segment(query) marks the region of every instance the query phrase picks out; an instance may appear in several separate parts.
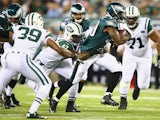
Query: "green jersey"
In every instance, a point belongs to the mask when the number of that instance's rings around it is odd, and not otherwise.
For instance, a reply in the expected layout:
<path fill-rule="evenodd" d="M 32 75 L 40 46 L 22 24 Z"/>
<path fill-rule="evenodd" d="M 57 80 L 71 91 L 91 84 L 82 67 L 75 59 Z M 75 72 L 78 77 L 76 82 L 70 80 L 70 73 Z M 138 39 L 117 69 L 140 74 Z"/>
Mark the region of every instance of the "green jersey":
<path fill-rule="evenodd" d="M 57 38 L 56 41 L 59 45 L 60 46 L 65 48 L 69 50 L 75 50 L 73 42 L 69 41 L 64 38 Z"/>
<path fill-rule="evenodd" d="M 112 27 L 110 26 L 117 28 L 118 30 L 118 22 L 111 17 L 112 16 L 106 15 L 105 17 L 100 19 L 94 27 L 91 32 L 88 36 L 84 42 L 80 47 L 80 48 L 82 52 L 87 51 L 94 49 L 96 49 L 104 47 L 105 44 L 107 40 L 110 41 L 111 39 L 110 35 L 107 33 L 103 32 L 106 26 L 107 27 Z"/>

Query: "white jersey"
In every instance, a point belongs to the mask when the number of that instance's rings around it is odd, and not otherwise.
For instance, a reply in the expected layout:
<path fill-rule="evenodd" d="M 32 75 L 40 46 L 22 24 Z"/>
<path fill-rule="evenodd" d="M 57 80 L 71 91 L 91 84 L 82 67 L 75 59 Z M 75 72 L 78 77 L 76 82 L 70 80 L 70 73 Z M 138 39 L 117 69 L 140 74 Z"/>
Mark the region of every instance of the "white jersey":
<path fill-rule="evenodd" d="M 45 48 L 40 52 L 36 58 L 36 59 L 40 60 L 40 62 L 44 64 L 46 67 L 51 68 L 55 67 L 55 66 L 63 59 L 65 58 L 62 56 L 54 50 L 52 48 L 48 47 L 46 48 Z M 73 46 L 71 42 L 70 42 L 64 38 L 57 38 L 56 42 L 58 42 L 56 43 L 63 47 L 70 50 L 73 50 Z"/>
<path fill-rule="evenodd" d="M 128 31 L 131 35 L 131 39 L 125 43 L 125 50 L 129 52 L 131 54 L 138 57 L 142 57 L 148 55 L 146 54 L 151 54 L 152 49 L 151 48 L 151 44 L 148 37 L 148 26 L 150 23 L 149 24 L 150 19 L 146 17 L 142 18 L 139 18 L 139 22 L 138 26 L 134 29 L 132 30 L 128 28 L 127 24 L 124 24 L 120 26 L 122 27 L 121 30 L 123 28 L 127 30 L 128 30 Z"/>
<path fill-rule="evenodd" d="M 37 28 L 33 26 L 27 26 L 17 25 L 13 27 L 13 29 L 14 33 L 17 33 L 15 34 L 13 34 L 14 45 L 13 46 L 12 51 L 17 51 L 22 52 L 27 54 L 32 58 L 33 58 L 37 50 L 41 45 L 45 45 L 46 43 L 47 38 L 51 36 L 49 32 L 42 28 Z"/>

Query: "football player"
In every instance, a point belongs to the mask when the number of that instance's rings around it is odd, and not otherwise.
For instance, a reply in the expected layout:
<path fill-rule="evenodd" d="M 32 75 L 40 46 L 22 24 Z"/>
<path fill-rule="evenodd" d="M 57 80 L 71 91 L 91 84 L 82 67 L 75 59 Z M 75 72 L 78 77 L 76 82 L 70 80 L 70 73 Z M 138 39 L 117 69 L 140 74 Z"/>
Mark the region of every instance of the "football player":
<path fill-rule="evenodd" d="M 60 27 L 59 35 L 63 35 L 65 27 L 68 23 L 75 22 L 81 25 L 83 29 L 83 32 L 87 31 L 89 29 L 90 25 L 90 24 L 89 20 L 86 20 L 85 17 L 86 11 L 84 6 L 80 3 L 76 3 L 72 5 L 70 11 L 71 18 L 69 19 L 65 19 L 65 20 L 61 22 Z M 74 85 L 70 88 L 69 93 L 68 103 L 67 106 L 66 111 L 69 112 L 81 112 L 76 108 L 76 104 L 75 106 L 74 103 L 76 99 L 81 91 L 85 81 L 87 78 L 87 71 L 84 76 L 80 82 L 76 84 L 78 84 L 79 85 Z M 54 85 L 52 85 L 52 87 L 50 91 L 49 98 L 50 106 L 50 110 L 52 110 L 52 106 L 53 100 L 52 98 L 54 89 Z M 78 93 L 72 92 L 74 91 L 78 91 Z M 62 79 L 62 77 L 59 78 Z M 82 40 L 81 42 L 83 42 Z M 65 79 L 64 77 L 63 79 Z"/>
<path fill-rule="evenodd" d="M 137 73 L 137 85 L 134 90 L 133 93 L 133 98 L 134 100 L 138 99 L 140 93 L 140 89 L 146 89 L 149 87 L 150 83 L 150 78 L 152 59 L 152 50 L 151 46 L 150 39 L 154 41 L 158 46 L 157 51 L 158 49 L 158 55 L 160 55 L 160 49 L 159 45 L 160 39 L 160 35 L 157 29 L 153 28 L 150 18 L 146 17 L 142 17 L 141 18 L 139 9 L 135 6 L 131 5 L 126 8 L 125 12 L 126 20 L 126 24 L 123 24 L 121 27 L 128 30 L 128 31 L 131 35 L 131 38 L 125 43 L 125 47 L 123 55 L 122 70 L 122 79 L 120 83 L 120 104 L 119 108 L 120 110 L 127 109 L 127 97 L 129 90 L 131 80 L 136 69 Z"/>
<path fill-rule="evenodd" d="M 121 74 L 121 66 L 118 62 L 115 57 L 107 53 L 106 53 L 103 55 L 100 54 L 102 50 L 106 43 L 106 40 L 109 41 L 112 39 L 114 40 L 116 46 L 117 46 L 124 43 L 125 42 L 130 38 L 130 35 L 126 36 L 121 36 L 121 39 L 118 30 L 118 21 L 123 19 L 122 14 L 124 13 L 124 9 L 123 5 L 118 2 L 113 2 L 107 6 L 107 10 L 106 11 L 107 13 L 105 17 L 100 19 L 88 35 L 85 40 L 80 47 L 81 52 L 79 54 L 78 52 L 78 57 L 83 60 L 84 64 L 77 65 L 78 63 L 75 66 L 75 70 L 77 70 L 78 71 L 74 71 L 72 77 L 65 84 L 63 83 L 62 82 L 59 90 L 57 94 L 54 98 L 52 109 L 55 113 L 56 112 L 56 108 L 59 101 L 63 94 L 73 85 L 79 82 L 85 73 L 92 64 L 95 63 L 99 65 L 104 67 L 112 72 L 112 76 L 111 78 L 113 83 L 114 83 L 111 89 L 109 90 L 112 91 L 117 83 L 118 80 L 117 80 L 114 82 L 114 79 L 118 79 L 119 79 L 119 78 Z M 103 100 L 102 102 L 106 104 L 106 101 L 108 101 L 108 99 L 114 104 L 112 99 L 111 98 L 111 94 L 110 97 L 105 97 L 108 96 L 108 92 L 103 98 Z"/>
<path fill-rule="evenodd" d="M 67 58 L 71 58 L 76 59 L 77 57 L 75 54 L 64 48 L 60 46 L 52 39 L 51 35 L 48 31 L 43 28 L 44 22 L 42 17 L 39 13 L 33 12 L 26 16 L 25 23 L 25 25 L 17 25 L 13 27 L 13 32 L 10 32 L 10 40 L 12 39 L 14 40 L 14 44 L 11 50 L 4 54 L 3 53 L 2 65 L 2 69 L 0 72 L 0 77 L 1 75 L 0 82 L 0 93 L 1 95 L 2 91 L 7 84 L 13 76 L 20 72 L 21 74 L 37 83 L 39 87 L 38 91 L 37 91 L 35 99 L 32 104 L 30 108 L 28 113 L 26 114 L 26 118 L 46 118 L 46 117 L 39 115 L 37 112 L 40 105 L 44 100 L 47 96 L 48 94 L 52 83 L 48 76 L 41 66 L 38 64 L 33 60 L 32 60 L 38 48 L 44 45 L 48 45 L 58 53 L 64 57 Z"/>
<path fill-rule="evenodd" d="M 24 23 L 23 18 L 23 13 L 22 9 L 20 5 L 16 3 L 13 3 L 8 6 L 8 7 L 4 12 L 3 10 L 1 16 L 0 14 L 1 26 L 2 28 L 0 32 L 2 37 L 6 37 L 8 40 L 9 36 L 9 31 L 11 30 L 13 25 L 19 24 L 23 24 Z M 12 105 L 12 107 L 19 106 L 20 106 L 20 102 L 16 99 L 14 93 L 13 94 L 12 90 L 15 86 L 17 82 L 17 76 L 15 76 L 7 86 L 5 92 L 6 95 L 5 100 L 3 104 L 3 107 L 7 109 L 9 109 Z M 13 46 L 13 42 L 7 43 L 9 42 L 5 42 L 3 45 L 4 52 L 5 52 L 9 51 L 12 47 Z"/>

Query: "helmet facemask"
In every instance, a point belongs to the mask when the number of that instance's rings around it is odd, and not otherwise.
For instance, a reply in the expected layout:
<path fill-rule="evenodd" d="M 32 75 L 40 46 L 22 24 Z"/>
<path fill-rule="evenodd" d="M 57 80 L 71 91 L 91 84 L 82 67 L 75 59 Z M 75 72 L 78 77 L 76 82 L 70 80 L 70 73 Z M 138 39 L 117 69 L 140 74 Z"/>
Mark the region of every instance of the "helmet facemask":
<path fill-rule="evenodd" d="M 71 12 L 71 16 L 74 21 L 75 22 L 81 24 L 83 20 L 85 17 L 85 11 L 86 13 L 84 6 L 82 4 L 78 3 L 74 4 L 73 4 L 70 11 Z"/>
<path fill-rule="evenodd" d="M 20 5 L 16 3 L 14 3 L 10 5 L 6 10 L 6 15 L 8 19 L 11 24 L 18 24 L 22 18 L 23 14 L 23 11 Z"/>
<path fill-rule="evenodd" d="M 138 8 L 137 7 L 132 5 L 132 6 L 127 7 L 126 10 L 126 14 L 125 12 L 126 16 L 126 21 L 129 27 L 129 28 L 133 29 L 136 28 L 139 23 L 140 12 Z"/>

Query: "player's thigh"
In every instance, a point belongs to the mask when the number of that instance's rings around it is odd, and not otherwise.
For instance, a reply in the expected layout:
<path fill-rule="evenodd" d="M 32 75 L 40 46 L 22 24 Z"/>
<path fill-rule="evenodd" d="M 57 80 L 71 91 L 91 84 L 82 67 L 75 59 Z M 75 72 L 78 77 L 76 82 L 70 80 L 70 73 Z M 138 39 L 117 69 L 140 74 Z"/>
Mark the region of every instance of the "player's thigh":
<path fill-rule="evenodd" d="M 142 61 L 138 63 L 137 74 L 138 87 L 141 89 L 147 89 L 148 88 L 150 84 L 150 81 L 151 77 L 150 79 L 151 75 L 151 67 L 152 63 L 151 65 L 151 60 L 147 59 L 149 60 L 144 60 L 146 59 L 142 60 Z"/>
<path fill-rule="evenodd" d="M 28 59 L 23 60 L 23 64 L 21 68 L 21 73 L 28 78 L 32 80 L 41 85 L 50 84 L 51 82 L 51 81 L 43 68 L 39 64 L 32 60 L 28 57 L 26 58 Z"/>
<path fill-rule="evenodd" d="M 83 60 L 83 64 L 79 64 L 78 68 L 75 75 L 74 79 L 72 83 L 74 84 L 80 82 L 80 81 L 84 75 L 88 70 L 91 65 L 98 59 L 99 59 L 99 55 L 95 55 L 93 56 L 88 59 L 84 61 Z"/>
<path fill-rule="evenodd" d="M 130 82 L 131 81 L 135 70 L 137 65 L 136 61 L 134 57 L 128 54 L 124 54 L 123 56 L 122 67 L 122 80 L 125 82 Z"/>
<path fill-rule="evenodd" d="M 122 67 L 121 63 L 118 62 L 115 57 L 108 53 L 105 53 L 102 58 L 101 56 L 95 63 L 96 64 L 100 66 L 105 68 L 111 72 L 115 72 L 122 71 Z"/>
<path fill-rule="evenodd" d="M 64 60 L 58 64 L 54 70 L 55 72 L 64 77 L 68 79 L 71 77 L 73 70 L 74 64 L 73 64 L 71 59 L 68 59 Z"/>
<path fill-rule="evenodd" d="M 11 80 L 14 75 L 16 75 L 16 71 L 15 73 L 12 69 L 4 68 L 2 67 L 1 71 L 0 72 L 0 87 L 3 87 L 4 88 Z"/>

